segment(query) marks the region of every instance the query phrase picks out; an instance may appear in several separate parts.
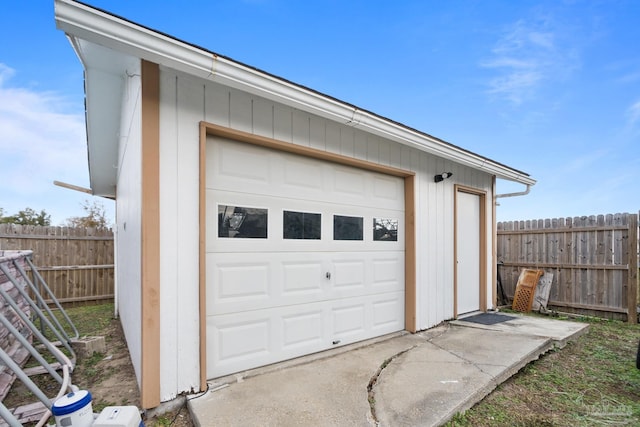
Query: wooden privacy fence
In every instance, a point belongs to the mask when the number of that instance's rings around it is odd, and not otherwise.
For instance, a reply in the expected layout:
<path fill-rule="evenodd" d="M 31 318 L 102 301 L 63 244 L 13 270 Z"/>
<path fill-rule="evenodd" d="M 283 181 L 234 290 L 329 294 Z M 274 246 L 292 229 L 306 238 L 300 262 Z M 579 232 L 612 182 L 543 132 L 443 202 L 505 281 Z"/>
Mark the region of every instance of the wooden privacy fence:
<path fill-rule="evenodd" d="M 0 250 L 32 250 L 34 264 L 57 298 L 66 305 L 79 305 L 113 299 L 114 289 L 114 241 L 113 232 L 108 229 L 26 226 L 11 224 L 0 224 Z"/>
<path fill-rule="evenodd" d="M 633 323 L 637 322 L 638 282 L 638 214 L 623 213 L 583 217 L 506 222 L 497 223 L 497 253 L 502 284 L 508 297 L 513 298 L 519 274 L 523 268 L 541 269 L 554 275 L 548 305 L 565 311 L 627 320 Z"/>

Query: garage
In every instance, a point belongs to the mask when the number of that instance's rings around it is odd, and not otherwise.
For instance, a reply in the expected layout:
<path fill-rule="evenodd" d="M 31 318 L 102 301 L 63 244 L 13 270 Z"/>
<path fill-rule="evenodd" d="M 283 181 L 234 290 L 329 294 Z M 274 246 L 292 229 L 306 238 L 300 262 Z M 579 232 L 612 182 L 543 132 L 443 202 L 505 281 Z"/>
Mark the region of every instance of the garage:
<path fill-rule="evenodd" d="M 214 378 L 391 333 L 405 329 L 405 180 L 401 177 L 209 134 L 206 140 L 206 333 L 207 377 Z"/>
<path fill-rule="evenodd" d="M 431 328 L 462 313 L 496 308 L 495 205 L 496 193 L 498 179 L 526 185 L 525 194 L 536 181 L 526 173 L 376 113 L 190 43 L 73 0 L 55 0 L 56 26 L 65 32 L 85 69 L 86 127 L 91 193 L 116 200 L 115 301 L 140 388 L 142 408 L 152 408 L 181 394 L 207 390 L 208 380 L 397 331 L 415 332 Z"/>

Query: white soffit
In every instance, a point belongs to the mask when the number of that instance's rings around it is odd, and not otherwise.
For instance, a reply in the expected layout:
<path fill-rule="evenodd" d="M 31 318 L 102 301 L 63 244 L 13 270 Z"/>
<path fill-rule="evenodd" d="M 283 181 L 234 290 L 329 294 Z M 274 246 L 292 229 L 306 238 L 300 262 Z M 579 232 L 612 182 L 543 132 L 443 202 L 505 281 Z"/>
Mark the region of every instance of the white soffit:
<path fill-rule="evenodd" d="M 139 75 L 139 58 L 124 55 L 112 50 L 81 39 L 70 37 L 71 42 L 85 68 L 86 116 L 90 185 L 94 195 L 112 198 L 116 198 L 117 168 L 118 162 L 117 157 L 121 128 L 120 123 L 122 106 L 125 87 L 125 76 Z"/>
<path fill-rule="evenodd" d="M 184 42 L 83 4 L 70 0 L 55 0 L 55 14 L 57 26 L 73 38 L 86 40 L 133 57 L 144 59 L 171 68 L 247 92 L 344 124 L 353 126 L 383 137 L 504 179 L 532 186 L 536 181 L 527 174 L 398 123 L 330 97 Z M 92 65 L 84 63 L 85 67 Z"/>

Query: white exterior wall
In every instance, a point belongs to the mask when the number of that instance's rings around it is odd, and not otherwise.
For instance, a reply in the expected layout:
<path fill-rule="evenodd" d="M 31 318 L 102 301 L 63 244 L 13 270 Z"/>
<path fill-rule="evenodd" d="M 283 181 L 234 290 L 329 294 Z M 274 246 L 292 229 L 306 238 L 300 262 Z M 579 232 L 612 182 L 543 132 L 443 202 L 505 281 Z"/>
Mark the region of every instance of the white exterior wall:
<path fill-rule="evenodd" d="M 199 122 L 203 119 L 202 108 L 202 84 L 198 85 L 192 80 L 181 78 L 161 68 L 160 79 L 161 108 L 160 113 L 160 253 L 161 260 L 160 271 L 161 282 L 160 311 L 160 368 L 162 373 L 160 383 L 162 401 L 173 399 L 178 392 L 199 390 L 199 195 Z"/>
<path fill-rule="evenodd" d="M 163 401 L 175 397 L 175 393 L 197 388 L 199 371 L 197 364 L 199 347 L 198 324 L 198 162 L 199 124 L 201 120 L 251 133 L 416 172 L 416 191 L 417 329 L 426 329 L 453 317 L 454 241 L 454 187 L 456 183 L 486 191 L 487 269 L 487 307 L 492 308 L 492 247 L 491 230 L 492 176 L 451 162 L 359 130 L 351 126 L 343 125 L 233 89 L 161 67 L 161 187 L 161 317 L 161 397 Z M 433 176 L 446 171 L 453 172 L 453 177 L 436 184 Z"/>
<path fill-rule="evenodd" d="M 141 92 L 140 71 L 139 70 L 130 70 L 131 77 L 125 78 L 121 112 L 120 139 L 118 150 L 117 193 L 116 211 L 117 223 L 117 275 L 116 279 L 118 311 L 126 338 L 131 358 L 139 384 L 141 377 L 141 230 Z"/>

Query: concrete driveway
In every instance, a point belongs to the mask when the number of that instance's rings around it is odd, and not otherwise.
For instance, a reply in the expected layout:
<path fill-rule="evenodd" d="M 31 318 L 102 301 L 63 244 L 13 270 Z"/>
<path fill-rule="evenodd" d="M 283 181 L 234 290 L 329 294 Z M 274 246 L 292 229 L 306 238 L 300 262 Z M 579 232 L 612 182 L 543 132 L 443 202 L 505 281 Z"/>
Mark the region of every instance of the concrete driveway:
<path fill-rule="evenodd" d="M 509 314 L 512 318 L 501 323 L 487 325 L 457 320 L 417 334 L 400 333 L 211 381 L 209 393 L 188 402 L 195 425 L 200 426 L 435 426 L 443 424 L 459 411 L 468 409 L 527 364 L 555 346 L 561 347 L 588 330 L 587 324 L 536 317 Z"/>

